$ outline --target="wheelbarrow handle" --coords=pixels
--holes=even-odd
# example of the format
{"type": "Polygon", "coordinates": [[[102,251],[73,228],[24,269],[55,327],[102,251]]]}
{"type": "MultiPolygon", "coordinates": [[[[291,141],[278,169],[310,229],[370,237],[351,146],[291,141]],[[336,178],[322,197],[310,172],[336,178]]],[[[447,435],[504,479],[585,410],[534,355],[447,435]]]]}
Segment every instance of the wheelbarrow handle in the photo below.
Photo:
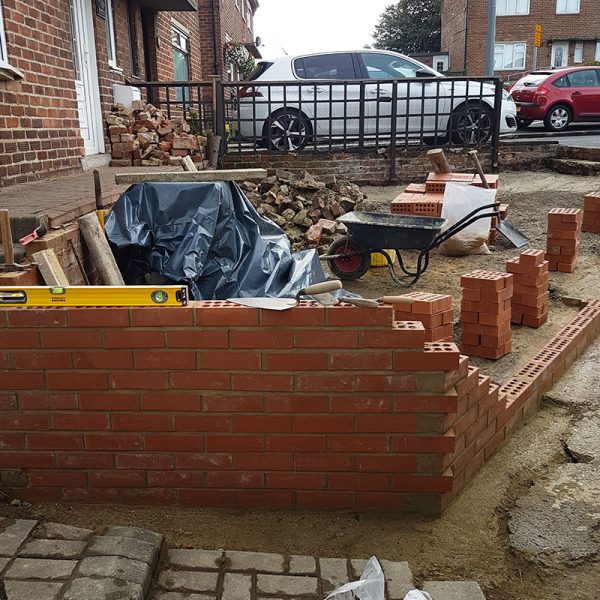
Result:
{"type": "Polygon", "coordinates": [[[491,203],[493,204],[484,205],[472,211],[448,229],[442,232],[435,238],[430,247],[429,251],[437,247],[473,223],[481,219],[496,216],[499,220],[500,216],[499,211],[500,203],[491,203]],[[491,212],[480,214],[483,210],[495,209],[491,212]]]}

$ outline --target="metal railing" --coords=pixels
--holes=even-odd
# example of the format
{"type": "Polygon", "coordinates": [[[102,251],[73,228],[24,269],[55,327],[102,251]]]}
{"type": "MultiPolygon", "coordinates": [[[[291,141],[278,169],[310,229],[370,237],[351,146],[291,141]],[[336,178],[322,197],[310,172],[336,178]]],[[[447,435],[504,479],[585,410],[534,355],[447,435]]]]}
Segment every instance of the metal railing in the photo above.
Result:
{"type": "Polygon", "coordinates": [[[204,131],[210,130],[224,137],[227,153],[354,152],[362,153],[385,152],[390,159],[390,175],[395,171],[397,149],[419,150],[431,147],[458,147],[489,146],[493,165],[497,165],[503,86],[499,78],[420,78],[398,80],[341,80],[282,82],[222,82],[215,78],[210,82],[151,82],[131,84],[144,89],[149,100],[169,117],[178,116],[190,121],[193,116],[204,131]]]}

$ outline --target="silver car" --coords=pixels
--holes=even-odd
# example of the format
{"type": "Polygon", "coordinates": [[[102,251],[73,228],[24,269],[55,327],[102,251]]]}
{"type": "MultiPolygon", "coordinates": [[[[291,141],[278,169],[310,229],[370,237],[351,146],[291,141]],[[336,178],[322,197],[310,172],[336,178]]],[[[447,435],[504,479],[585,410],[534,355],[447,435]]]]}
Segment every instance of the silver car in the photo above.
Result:
{"type": "MultiPolygon", "coordinates": [[[[446,79],[442,74],[411,58],[391,51],[362,50],[353,52],[333,52],[285,57],[259,63],[249,82],[239,88],[237,110],[231,122],[232,132],[240,138],[281,151],[293,151],[318,141],[339,142],[347,145],[348,140],[377,145],[383,141],[389,143],[394,114],[396,118],[395,136],[413,141],[451,139],[454,144],[475,144],[485,142],[493,133],[494,120],[495,88],[492,83],[470,80],[446,79]]],[[[502,90],[500,133],[516,132],[516,106],[506,92],[502,90]]]]}

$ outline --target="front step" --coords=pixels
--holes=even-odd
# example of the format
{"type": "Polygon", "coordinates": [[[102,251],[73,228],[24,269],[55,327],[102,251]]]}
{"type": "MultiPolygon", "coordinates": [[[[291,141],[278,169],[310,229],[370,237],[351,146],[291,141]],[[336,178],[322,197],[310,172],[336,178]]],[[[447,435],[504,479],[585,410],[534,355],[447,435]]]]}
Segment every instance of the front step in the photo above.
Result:
{"type": "Polygon", "coordinates": [[[561,159],[549,159],[549,164],[552,169],[558,173],[585,176],[592,176],[600,174],[600,162],[596,161],[563,158],[561,159]]]}

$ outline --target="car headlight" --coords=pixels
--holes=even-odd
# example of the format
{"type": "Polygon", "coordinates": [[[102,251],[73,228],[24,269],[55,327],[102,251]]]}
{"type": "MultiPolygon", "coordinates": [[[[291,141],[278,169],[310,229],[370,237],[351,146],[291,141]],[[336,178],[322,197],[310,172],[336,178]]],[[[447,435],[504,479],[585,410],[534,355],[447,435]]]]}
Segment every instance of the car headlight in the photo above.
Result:
{"type": "Polygon", "coordinates": [[[502,94],[502,96],[503,100],[512,100],[512,98],[509,92],[503,89],[502,94]]]}

